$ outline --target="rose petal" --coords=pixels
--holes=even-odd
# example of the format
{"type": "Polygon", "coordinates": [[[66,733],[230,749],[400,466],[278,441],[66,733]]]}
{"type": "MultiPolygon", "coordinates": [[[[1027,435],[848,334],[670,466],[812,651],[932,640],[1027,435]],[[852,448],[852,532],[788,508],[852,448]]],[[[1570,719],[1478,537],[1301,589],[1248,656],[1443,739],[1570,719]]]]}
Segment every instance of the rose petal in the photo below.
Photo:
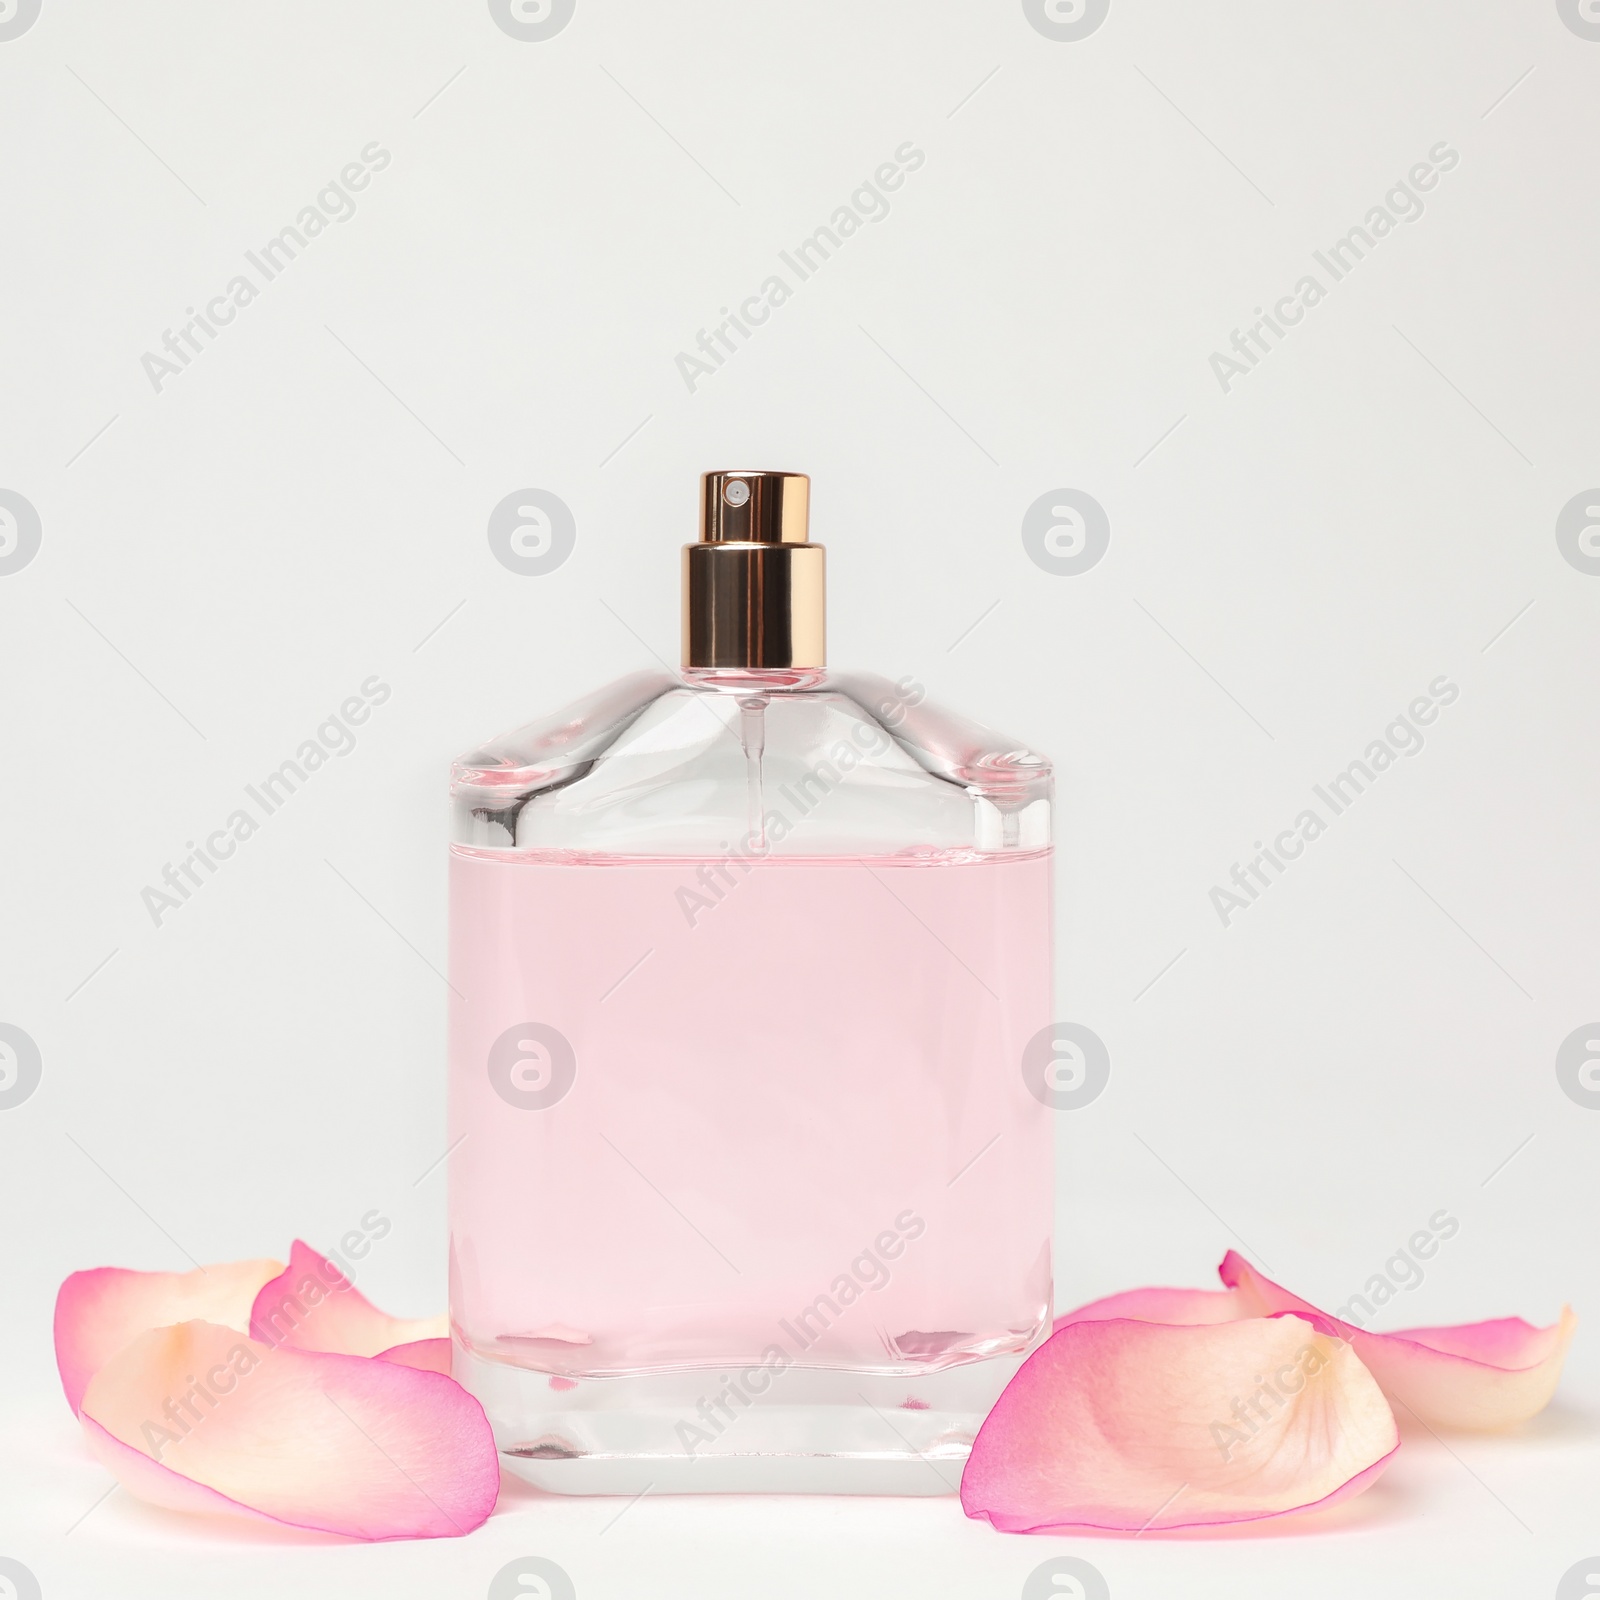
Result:
{"type": "Polygon", "coordinates": [[[1244,1313],[1239,1308],[1239,1297],[1234,1290],[1206,1290],[1175,1288],[1142,1288],[1122,1292],[1091,1302],[1054,1319],[1053,1332],[1076,1322],[1120,1318],[1171,1325],[1196,1325],[1220,1323],[1239,1319],[1244,1313]]]}
{"type": "Polygon", "coordinates": [[[422,1370],[438,1372],[448,1376],[451,1372],[451,1341],[447,1338],[429,1338],[400,1345],[380,1353],[377,1359],[388,1361],[422,1370]]]}
{"type": "MultiPolygon", "coordinates": [[[[1371,1333],[1336,1318],[1327,1319],[1340,1336],[1348,1340],[1388,1396],[1427,1423],[1466,1429],[1497,1429],[1523,1422],[1543,1409],[1553,1395],[1577,1321],[1569,1306],[1564,1308],[1558,1323],[1541,1329],[1515,1318],[1444,1327],[1410,1329],[1388,1334],[1371,1333]]],[[[1258,1314],[1311,1311],[1309,1304],[1265,1277],[1232,1250],[1218,1268],[1221,1279],[1239,1294],[1242,1308],[1258,1314]]]]}
{"type": "Polygon", "coordinates": [[[385,1361],[267,1346],[220,1325],[193,1321],[144,1333],[97,1372],[83,1396],[82,1419],[91,1448],[131,1492],[160,1504],[187,1510],[238,1511],[295,1526],[370,1540],[462,1535],[484,1522],[496,1501],[499,1479],[497,1451],[481,1405],[447,1377],[385,1361]]]}
{"type": "MultiPolygon", "coordinates": [[[[1426,1345],[1437,1351],[1462,1356],[1509,1370],[1531,1367],[1546,1361],[1562,1338],[1563,1323],[1538,1328],[1518,1317],[1467,1324],[1393,1330],[1382,1337],[1405,1339],[1426,1345]]],[[[1575,1326],[1577,1317],[1565,1308],[1575,1326]]]]}
{"type": "Polygon", "coordinates": [[[283,1269],[276,1260],[249,1260],[214,1265],[185,1274],[136,1271],[109,1267],[74,1273],[63,1282],[57,1296],[54,1320],[55,1353],[66,1397],[75,1412],[80,1409],[82,1396],[96,1370],[133,1339],[149,1329],[196,1318],[246,1330],[249,1326],[252,1305],[262,1285],[283,1269]]]}
{"type": "Polygon", "coordinates": [[[85,1413],[80,1413],[79,1420],[92,1453],[111,1471],[121,1485],[145,1502],[181,1512],[231,1514],[274,1523],[277,1519],[232,1500],[161,1465],[146,1454],[119,1441],[85,1413]]]}
{"type": "Polygon", "coordinates": [[[1299,1317],[1288,1316],[1171,1327],[1128,1318],[1069,1322],[1025,1362],[979,1430],[961,1484],[963,1508],[1003,1530],[1159,1531],[1253,1521],[1327,1506],[1361,1491],[1376,1478],[1399,1445],[1393,1416],[1376,1384],[1349,1348],[1299,1317]]]}
{"type": "Polygon", "coordinates": [[[288,1268],[262,1287],[256,1297],[248,1325],[252,1337],[266,1344],[352,1355],[375,1356],[400,1345],[447,1335],[447,1316],[414,1320],[393,1318],[376,1309],[334,1264],[298,1239],[293,1244],[288,1268]]]}

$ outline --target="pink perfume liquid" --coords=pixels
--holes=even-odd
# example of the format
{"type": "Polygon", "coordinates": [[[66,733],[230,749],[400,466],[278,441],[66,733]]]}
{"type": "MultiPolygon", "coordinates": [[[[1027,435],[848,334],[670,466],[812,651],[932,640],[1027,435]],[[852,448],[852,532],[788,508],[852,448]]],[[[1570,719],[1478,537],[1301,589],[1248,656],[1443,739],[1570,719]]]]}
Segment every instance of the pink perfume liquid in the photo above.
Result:
{"type": "Polygon", "coordinates": [[[803,1438],[821,1412],[861,1414],[861,1451],[897,1449],[872,1412],[890,1409],[917,1450],[963,1445],[1051,1314],[1051,1116],[1023,1082],[1023,1048],[1051,1019],[1050,852],[911,851],[874,857],[636,857],[456,846],[451,859],[452,1092],[451,1299],[458,1349],[509,1453],[539,1461],[839,1451],[803,1438]]]}

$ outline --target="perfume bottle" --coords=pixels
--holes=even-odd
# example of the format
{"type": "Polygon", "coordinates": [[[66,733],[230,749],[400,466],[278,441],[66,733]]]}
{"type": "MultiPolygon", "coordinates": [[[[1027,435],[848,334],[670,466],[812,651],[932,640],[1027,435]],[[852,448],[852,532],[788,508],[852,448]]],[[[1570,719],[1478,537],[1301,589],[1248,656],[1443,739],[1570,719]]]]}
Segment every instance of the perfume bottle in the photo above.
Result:
{"type": "Polygon", "coordinates": [[[455,1374],[485,1405],[507,1466],[546,1490],[574,1493],[721,1491],[953,1493],[977,1425],[1051,1320],[1052,1135],[1048,1110],[1025,1080],[1024,1053],[1051,1029],[1051,770],[1044,758],[930,703],[916,679],[828,673],[824,665],[824,548],[808,540],[809,478],[795,473],[720,470],[702,477],[699,540],[683,550],[683,670],[636,672],[465,757],[454,766],[450,862],[451,1306],[455,1374]]]}

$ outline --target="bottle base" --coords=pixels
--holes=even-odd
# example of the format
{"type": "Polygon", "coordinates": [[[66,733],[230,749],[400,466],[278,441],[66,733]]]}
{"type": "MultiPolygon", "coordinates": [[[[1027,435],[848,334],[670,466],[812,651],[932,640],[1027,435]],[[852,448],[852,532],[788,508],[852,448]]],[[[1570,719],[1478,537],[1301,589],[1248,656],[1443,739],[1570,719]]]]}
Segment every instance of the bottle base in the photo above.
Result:
{"type": "Polygon", "coordinates": [[[762,1493],[918,1496],[955,1494],[977,1429],[1027,1352],[1008,1353],[938,1369],[890,1373],[819,1367],[681,1369],[633,1376],[572,1378],[487,1359],[456,1342],[453,1375],[482,1402],[495,1433],[504,1469],[545,1491],[564,1494],[637,1496],[646,1493],[762,1493]]]}
{"type": "Polygon", "coordinates": [[[967,1445],[924,1454],[790,1455],[708,1454],[687,1459],[681,1454],[670,1457],[588,1455],[561,1461],[526,1459],[513,1452],[502,1452],[502,1468],[547,1492],[568,1495],[639,1497],[644,1494],[817,1494],[916,1497],[957,1494],[968,1449],[967,1445]]]}

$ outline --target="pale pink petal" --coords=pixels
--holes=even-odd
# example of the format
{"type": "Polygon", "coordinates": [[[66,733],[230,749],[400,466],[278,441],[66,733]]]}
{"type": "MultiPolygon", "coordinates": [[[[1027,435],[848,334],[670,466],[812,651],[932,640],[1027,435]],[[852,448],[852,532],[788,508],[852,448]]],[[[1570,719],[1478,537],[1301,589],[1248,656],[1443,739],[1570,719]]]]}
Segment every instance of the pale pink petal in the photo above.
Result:
{"type": "Polygon", "coordinates": [[[1392,1330],[1385,1337],[1405,1339],[1426,1345],[1436,1350],[1511,1369],[1531,1367],[1546,1361],[1563,1341],[1563,1323],[1538,1328],[1519,1318],[1506,1318],[1477,1323],[1392,1330]]]}
{"type": "MultiPolygon", "coordinates": [[[[1443,1327],[1410,1329],[1388,1334],[1372,1333],[1331,1317],[1326,1320],[1351,1345],[1391,1399],[1426,1423],[1465,1429],[1499,1429],[1527,1420],[1545,1407],[1553,1395],[1578,1320],[1567,1306],[1556,1324],[1538,1329],[1517,1318],[1443,1327]]],[[[1223,1281],[1240,1296],[1241,1305],[1255,1314],[1310,1311],[1308,1304],[1261,1274],[1232,1250],[1218,1269],[1223,1281]]]]}
{"type": "Polygon", "coordinates": [[[91,1451],[128,1491],[148,1503],[181,1512],[231,1514],[273,1523],[279,1520],[233,1500],[158,1463],[148,1455],[125,1444],[105,1430],[85,1412],[78,1417],[91,1451]]]}
{"type": "Polygon", "coordinates": [[[1072,1321],[1027,1359],[979,1430],[961,1483],[963,1509],[1009,1533],[1049,1530],[1152,1532],[1248,1522],[1321,1508],[1358,1493],[1374,1480],[1399,1446],[1394,1418],[1375,1382],[1349,1348],[1302,1318],[1287,1316],[1178,1326],[1126,1319],[1072,1321]]]}
{"type": "Polygon", "coordinates": [[[131,1493],[184,1510],[241,1511],[289,1525],[366,1539],[460,1536],[481,1524],[494,1506],[500,1482],[496,1449],[482,1406],[449,1378],[392,1362],[263,1345],[228,1327],[193,1321],[144,1333],[97,1372],[83,1396],[82,1418],[90,1446],[131,1493]]]}
{"type": "Polygon", "coordinates": [[[414,1320],[393,1318],[376,1309],[334,1264],[298,1239],[292,1246],[289,1266],[258,1291],[249,1322],[250,1335],[263,1343],[351,1355],[374,1356],[400,1345],[448,1335],[447,1316],[414,1320]]]}
{"type": "Polygon", "coordinates": [[[80,1408],[82,1396],[95,1372],[131,1340],[149,1329],[196,1318],[247,1331],[253,1303],[262,1285],[283,1270],[276,1260],[249,1260],[213,1265],[187,1273],[144,1272],[107,1267],[70,1274],[58,1290],[54,1319],[55,1354],[66,1397],[75,1412],[80,1408]]]}
{"type": "Polygon", "coordinates": [[[1207,1290],[1176,1288],[1142,1288],[1122,1292],[1088,1303],[1056,1318],[1052,1327],[1056,1332],[1074,1322],[1123,1318],[1172,1325],[1210,1324],[1236,1320],[1242,1315],[1237,1294],[1231,1290],[1207,1290]]]}
{"type": "Polygon", "coordinates": [[[447,1338],[430,1338],[399,1345],[379,1353],[378,1359],[388,1361],[422,1370],[433,1371],[447,1375],[451,1374],[451,1341],[447,1338]]]}

